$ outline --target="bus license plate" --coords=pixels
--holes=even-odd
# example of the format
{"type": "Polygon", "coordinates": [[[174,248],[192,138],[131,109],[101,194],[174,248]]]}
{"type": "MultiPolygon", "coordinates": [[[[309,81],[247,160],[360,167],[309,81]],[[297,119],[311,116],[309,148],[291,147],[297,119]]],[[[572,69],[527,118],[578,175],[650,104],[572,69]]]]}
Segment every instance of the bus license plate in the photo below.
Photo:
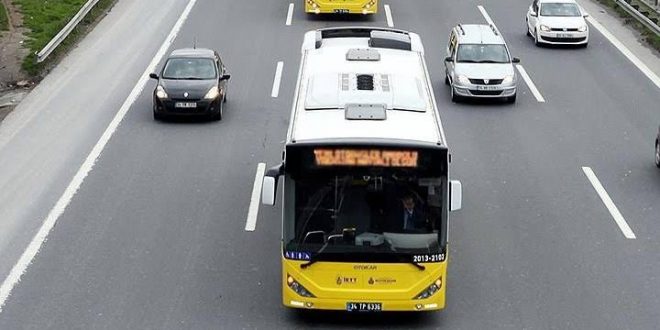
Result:
{"type": "Polygon", "coordinates": [[[176,102],[175,105],[176,108],[196,108],[197,106],[198,105],[194,102],[176,102]]]}
{"type": "Polygon", "coordinates": [[[335,8],[334,13],[341,14],[348,14],[349,12],[349,10],[347,9],[336,9],[335,8]]]}
{"type": "Polygon", "coordinates": [[[380,303],[366,303],[354,302],[350,302],[348,303],[347,304],[347,311],[373,312],[382,311],[382,304],[380,303]]]}

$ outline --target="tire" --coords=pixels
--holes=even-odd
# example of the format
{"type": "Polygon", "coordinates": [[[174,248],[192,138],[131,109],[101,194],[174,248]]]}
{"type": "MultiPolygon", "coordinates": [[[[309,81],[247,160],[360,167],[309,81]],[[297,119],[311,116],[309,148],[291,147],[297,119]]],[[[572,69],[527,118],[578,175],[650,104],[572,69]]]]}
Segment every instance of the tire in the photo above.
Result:
{"type": "Polygon", "coordinates": [[[223,101],[221,102],[226,103],[227,101],[227,95],[226,92],[223,96],[223,101]]]}
{"type": "Polygon", "coordinates": [[[657,140],[656,142],[655,145],[655,163],[658,168],[660,168],[660,142],[659,144],[657,140]]]}
{"type": "Polygon", "coordinates": [[[461,101],[462,99],[462,97],[461,96],[456,94],[454,90],[454,87],[450,85],[450,87],[451,101],[457,103],[461,101]]]}
{"type": "Polygon", "coordinates": [[[506,102],[510,104],[512,104],[516,102],[516,100],[517,94],[513,94],[515,95],[506,98],[506,102]]]}
{"type": "MultiPolygon", "coordinates": [[[[217,121],[221,121],[223,116],[223,112],[224,106],[221,102],[220,107],[220,109],[217,114],[212,115],[212,120],[217,121]]],[[[224,101],[223,102],[224,104],[224,101]]]]}
{"type": "Polygon", "coordinates": [[[153,116],[154,120],[158,121],[162,121],[164,118],[165,117],[161,114],[156,112],[155,107],[155,105],[153,109],[152,113],[153,111],[153,116]]]}
{"type": "Polygon", "coordinates": [[[526,35],[529,37],[531,37],[532,36],[530,32],[527,17],[525,20],[526,35]]]}
{"type": "Polygon", "coordinates": [[[448,76],[446,74],[445,77],[444,81],[445,85],[450,85],[448,76]]]}

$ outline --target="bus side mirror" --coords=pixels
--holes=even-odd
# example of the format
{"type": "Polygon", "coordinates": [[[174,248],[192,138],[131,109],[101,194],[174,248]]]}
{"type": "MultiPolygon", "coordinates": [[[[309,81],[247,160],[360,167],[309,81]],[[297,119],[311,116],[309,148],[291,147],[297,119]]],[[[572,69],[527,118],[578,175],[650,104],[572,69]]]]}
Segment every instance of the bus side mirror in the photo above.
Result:
{"type": "Polygon", "coordinates": [[[278,179],[281,174],[284,166],[280,164],[267,170],[264,176],[262,184],[262,204],[272,206],[275,204],[277,188],[278,179]]]}
{"type": "Polygon", "coordinates": [[[450,211],[456,211],[461,209],[462,207],[462,186],[460,181],[454,180],[450,180],[450,211]]]}

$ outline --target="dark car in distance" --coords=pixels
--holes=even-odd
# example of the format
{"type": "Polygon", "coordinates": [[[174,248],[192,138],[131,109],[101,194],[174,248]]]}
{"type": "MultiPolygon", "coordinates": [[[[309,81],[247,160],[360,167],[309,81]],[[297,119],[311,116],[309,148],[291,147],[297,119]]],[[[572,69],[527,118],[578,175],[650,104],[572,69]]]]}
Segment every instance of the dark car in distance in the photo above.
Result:
{"type": "Polygon", "coordinates": [[[152,73],[150,77],[159,81],[153,93],[153,111],[154,119],[159,120],[167,116],[207,116],[215,120],[222,120],[224,104],[227,99],[227,87],[230,76],[217,52],[209,49],[186,48],[175,50],[168,57],[160,74],[152,73]]]}
{"type": "Polygon", "coordinates": [[[656,166],[660,168],[660,128],[659,126],[657,137],[656,135],[655,144],[655,162],[656,166]]]}

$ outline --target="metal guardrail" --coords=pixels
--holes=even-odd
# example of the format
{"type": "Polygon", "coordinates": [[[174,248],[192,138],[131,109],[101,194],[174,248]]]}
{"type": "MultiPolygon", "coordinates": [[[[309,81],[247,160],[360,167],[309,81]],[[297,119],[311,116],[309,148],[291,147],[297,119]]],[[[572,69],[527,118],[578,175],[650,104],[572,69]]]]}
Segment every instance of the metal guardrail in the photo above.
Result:
{"type": "Polygon", "coordinates": [[[88,0],[78,12],[67,24],[42,50],[37,53],[37,62],[42,62],[61,44],[78,25],[99,1],[100,0],[88,0]]]}
{"type": "Polygon", "coordinates": [[[651,21],[648,17],[644,15],[624,0],[615,0],[616,3],[623,9],[648,28],[652,31],[658,36],[660,36],[660,27],[655,22],[651,21]]]}

